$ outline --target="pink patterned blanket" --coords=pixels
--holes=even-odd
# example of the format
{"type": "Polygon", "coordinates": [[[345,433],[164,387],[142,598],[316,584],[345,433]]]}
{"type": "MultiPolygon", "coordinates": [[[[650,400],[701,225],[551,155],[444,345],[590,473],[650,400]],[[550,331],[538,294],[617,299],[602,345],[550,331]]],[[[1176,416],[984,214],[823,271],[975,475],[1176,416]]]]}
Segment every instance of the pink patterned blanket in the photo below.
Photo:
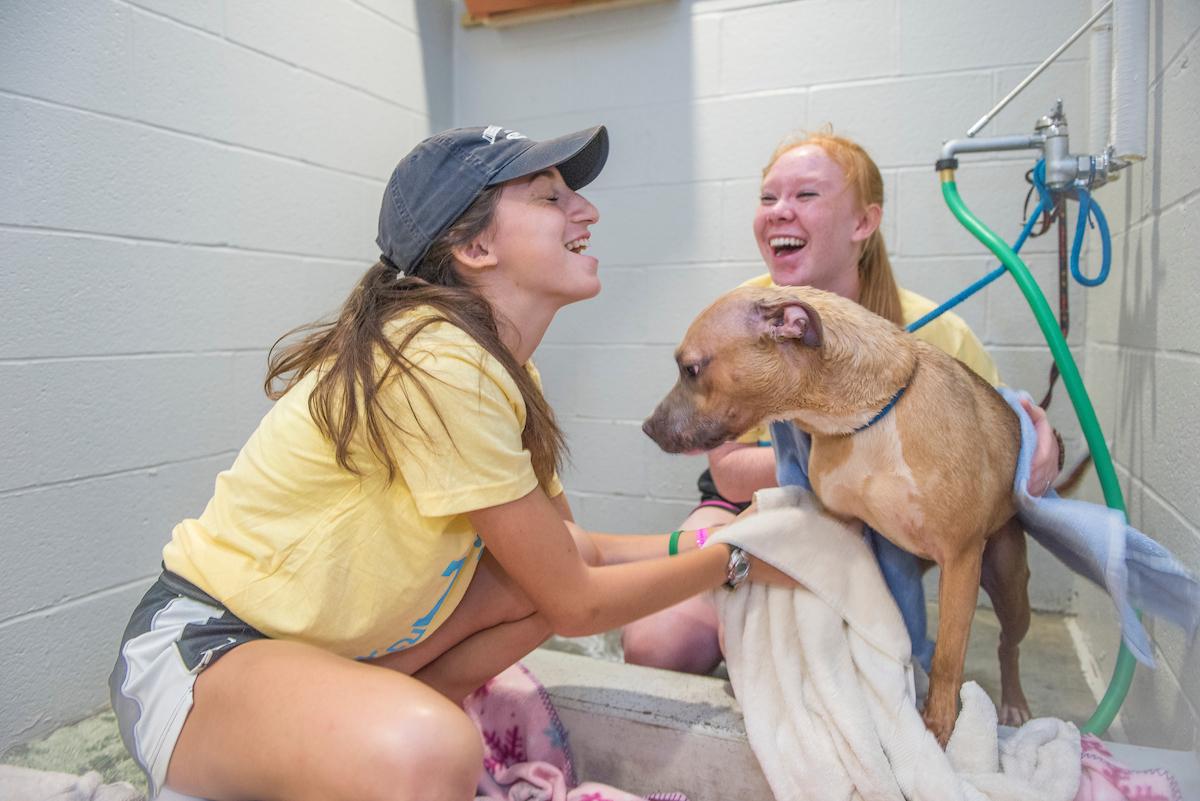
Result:
{"type": "Polygon", "coordinates": [[[1166,770],[1131,770],[1115,760],[1102,741],[1093,735],[1086,734],[1081,737],[1082,755],[1082,772],[1080,785],[1075,801],[1184,801],[1176,779],[1166,770]]]}
{"type": "Polygon", "coordinates": [[[591,782],[578,783],[565,729],[546,690],[522,664],[518,663],[482,686],[464,700],[464,708],[480,730],[484,746],[484,769],[478,785],[477,801],[689,801],[683,794],[672,793],[637,796],[609,786],[591,782]]]}

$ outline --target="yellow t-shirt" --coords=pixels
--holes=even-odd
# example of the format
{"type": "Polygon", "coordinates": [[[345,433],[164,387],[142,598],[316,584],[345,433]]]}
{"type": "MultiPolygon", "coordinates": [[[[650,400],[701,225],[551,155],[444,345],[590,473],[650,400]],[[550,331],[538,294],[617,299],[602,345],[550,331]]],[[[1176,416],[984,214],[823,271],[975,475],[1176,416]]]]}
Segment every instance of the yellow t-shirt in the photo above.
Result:
{"type": "MultiPolygon", "coordinates": [[[[519,499],[539,485],[521,438],[527,413],[520,392],[502,365],[459,328],[442,321],[425,327],[406,348],[405,355],[421,368],[420,378],[428,397],[407,380],[395,379],[385,388],[385,409],[397,426],[389,427],[398,473],[390,485],[383,465],[369,453],[364,432],[356,432],[350,452],[360,476],[337,465],[332,443],[316,427],[307,404],[317,376],[312,372],[285,394],[264,417],[229,469],[218,476],[213,497],[199,518],[181,521],[163,552],[164,564],[226,605],[237,616],[270,637],[302,641],[348,657],[367,658],[408,648],[435,632],[461,600],[482,554],[482,544],[465,513],[519,499]]],[[[545,490],[552,496],[563,492],[556,475],[545,490]]],[[[525,366],[540,388],[540,379],[531,362],[525,366]]],[[[388,334],[397,335],[407,323],[402,319],[388,334]]],[[[418,310],[404,319],[409,322],[427,314],[418,310]]]]}
{"type": "MultiPolygon", "coordinates": [[[[998,372],[993,360],[964,320],[953,312],[946,312],[914,333],[917,337],[961,361],[995,387],[1000,383],[998,372]]],[[[900,288],[901,315],[906,326],[936,308],[937,304],[916,293],[900,288]]],[[[742,286],[769,288],[774,286],[769,273],[744,282],[742,286]]]]}

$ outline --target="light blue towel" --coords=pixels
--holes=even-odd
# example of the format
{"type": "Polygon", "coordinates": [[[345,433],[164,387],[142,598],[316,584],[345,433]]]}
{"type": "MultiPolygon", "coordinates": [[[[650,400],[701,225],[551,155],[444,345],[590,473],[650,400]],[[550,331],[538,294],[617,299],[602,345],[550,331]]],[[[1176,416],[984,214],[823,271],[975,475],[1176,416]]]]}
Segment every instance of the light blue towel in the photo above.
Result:
{"type": "MultiPolygon", "coordinates": [[[[1149,639],[1132,606],[1177,624],[1193,637],[1200,625],[1200,584],[1163,546],[1128,525],[1122,513],[1096,504],[1059,498],[1053,491],[1038,499],[1025,492],[1037,436],[1032,423],[1019,401],[1028,394],[1001,387],[1000,392],[1021,419],[1022,441],[1014,483],[1014,499],[1020,519],[1030,536],[1073,570],[1106,590],[1115,604],[1121,621],[1123,638],[1132,655],[1149,666],[1155,665],[1149,639]]],[[[934,646],[927,637],[925,607],[919,560],[868,528],[868,535],[886,582],[902,614],[913,645],[913,658],[928,671],[934,646]]],[[[812,491],[808,476],[810,437],[790,422],[773,422],[771,426],[778,484],[782,486],[798,485],[812,491]]]]}
{"type": "MultiPolygon", "coordinates": [[[[918,557],[901,549],[864,524],[864,533],[878,562],[886,584],[899,608],[912,643],[913,658],[926,672],[930,671],[934,645],[927,635],[926,603],[922,581],[923,565],[918,557]]],[[[809,435],[790,422],[776,421],[771,424],[772,445],[775,450],[777,481],[780,486],[800,486],[808,490],[813,490],[807,476],[811,441],[809,435]]]]}
{"type": "Polygon", "coordinates": [[[1112,599],[1120,617],[1123,641],[1135,658],[1153,667],[1152,643],[1134,611],[1134,607],[1177,624],[1192,638],[1200,625],[1200,583],[1166,549],[1146,535],[1128,525],[1122,512],[1095,504],[1060,498],[1052,491],[1039,499],[1025,491],[1037,437],[1032,422],[1019,402],[1029,394],[1001,387],[999,391],[1021,420],[1022,441],[1014,483],[1014,499],[1022,525],[1033,538],[1075,572],[1104,588],[1112,599]]]}

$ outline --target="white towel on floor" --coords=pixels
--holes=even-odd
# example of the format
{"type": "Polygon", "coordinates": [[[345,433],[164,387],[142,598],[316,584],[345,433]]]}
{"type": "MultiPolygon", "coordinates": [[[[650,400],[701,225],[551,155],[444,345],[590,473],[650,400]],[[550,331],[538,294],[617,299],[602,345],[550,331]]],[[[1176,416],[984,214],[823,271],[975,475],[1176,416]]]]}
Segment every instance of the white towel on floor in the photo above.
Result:
{"type": "Polygon", "coordinates": [[[38,770],[10,765],[0,765],[0,801],[143,801],[144,795],[127,783],[104,784],[100,775],[93,770],[82,776],[38,770]]]}
{"type": "Polygon", "coordinates": [[[857,524],[847,525],[823,514],[810,494],[795,486],[759,494],[759,513],[722,530],[712,541],[731,541],[797,579],[803,586],[793,590],[750,583],[733,592],[716,590],[716,602],[724,632],[725,653],[733,689],[743,709],[748,738],[778,801],[849,799],[909,799],[913,801],[992,800],[1069,801],[1074,798],[1080,775],[1080,735],[1071,723],[1050,719],[1031,720],[998,750],[995,707],[973,681],[962,688],[963,709],[946,753],[926,729],[916,706],[910,642],[899,613],[857,524]]]}

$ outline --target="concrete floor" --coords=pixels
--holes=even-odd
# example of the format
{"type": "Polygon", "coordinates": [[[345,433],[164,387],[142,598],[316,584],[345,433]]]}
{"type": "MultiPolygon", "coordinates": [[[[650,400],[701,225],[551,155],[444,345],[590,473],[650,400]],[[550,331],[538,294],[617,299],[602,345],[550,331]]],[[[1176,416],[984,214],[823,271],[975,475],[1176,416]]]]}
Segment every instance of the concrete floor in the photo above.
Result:
{"type": "Polygon", "coordinates": [[[124,781],[132,784],[144,793],[146,789],[145,777],[126,751],[119,735],[116,720],[111,710],[107,709],[75,724],[58,729],[45,737],[10,750],[0,757],[0,763],[17,765],[42,770],[81,775],[89,771],[97,771],[103,778],[105,783],[124,781]]]}
{"type": "MultiPolygon", "coordinates": [[[[1081,659],[1067,626],[1071,617],[1043,613],[1033,615],[1030,630],[1020,647],[1022,685],[1034,717],[1054,716],[1081,725],[1095,712],[1097,701],[1087,683],[1081,659]]],[[[1000,695],[999,670],[997,651],[1000,627],[991,609],[977,609],[972,629],[965,666],[965,677],[978,683],[998,704],[1000,695]]],[[[937,607],[930,607],[929,632],[936,631],[937,607]]],[[[1091,659],[1086,653],[1082,658],[1091,659]]]]}
{"type": "MultiPolygon", "coordinates": [[[[1050,715],[1081,723],[1094,711],[1096,701],[1085,679],[1083,667],[1068,628],[1069,618],[1060,615],[1034,614],[1030,632],[1021,648],[1023,684],[1034,715],[1050,715]]],[[[107,782],[127,781],[145,790],[144,779],[123,749],[112,712],[106,711],[1,755],[0,762],[47,770],[81,774],[92,769],[99,772],[107,782]]],[[[966,662],[966,676],[978,682],[997,701],[999,692],[998,669],[995,649],[999,630],[995,617],[989,610],[979,609],[976,617],[966,662]]],[[[614,632],[600,637],[553,642],[549,645],[556,649],[612,660],[620,660],[619,639],[614,632]]]]}

